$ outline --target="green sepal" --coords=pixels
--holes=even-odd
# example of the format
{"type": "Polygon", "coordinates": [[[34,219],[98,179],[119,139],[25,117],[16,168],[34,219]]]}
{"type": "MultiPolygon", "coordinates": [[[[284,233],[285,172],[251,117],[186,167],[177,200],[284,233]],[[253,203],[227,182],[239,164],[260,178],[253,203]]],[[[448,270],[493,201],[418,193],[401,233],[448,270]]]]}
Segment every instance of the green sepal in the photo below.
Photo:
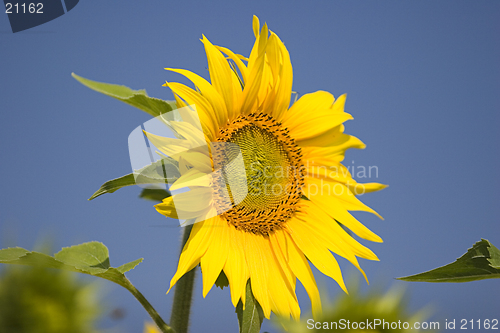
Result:
{"type": "Polygon", "coordinates": [[[72,77],[87,87],[91,89],[124,102],[141,110],[147,113],[153,117],[156,117],[160,115],[173,110],[176,109],[176,101],[167,101],[156,98],[149,97],[144,89],[138,90],[133,90],[128,87],[121,85],[105,83],[95,81],[87,79],[72,73],[72,77]]]}
{"type": "Polygon", "coordinates": [[[158,189],[153,189],[145,188],[147,189],[143,189],[139,196],[140,198],[157,202],[161,202],[166,198],[171,196],[171,194],[168,190],[158,189]]]}
{"type": "Polygon", "coordinates": [[[485,279],[500,278],[500,251],[487,240],[483,239],[476,243],[463,255],[454,262],[444,266],[425,272],[405,277],[397,278],[400,280],[418,282],[467,282],[485,279]]]}
{"type": "Polygon", "coordinates": [[[105,182],[88,200],[92,200],[101,195],[107,193],[112,193],[123,187],[141,184],[141,185],[154,184],[162,184],[169,183],[171,184],[181,176],[178,168],[178,164],[175,160],[165,157],[141,169],[137,170],[130,174],[105,182]]]}
{"type": "Polygon", "coordinates": [[[254,297],[253,292],[252,294],[250,279],[248,279],[246,287],[246,294],[245,309],[243,309],[243,305],[241,299],[238,303],[236,309],[237,317],[238,317],[240,333],[259,333],[264,318],[264,314],[260,305],[254,297]]]}
{"type": "Polygon", "coordinates": [[[229,286],[229,282],[226,275],[225,274],[222,270],[218,277],[216,281],[215,280],[215,285],[220,288],[222,289],[229,286]]]}
{"type": "Polygon", "coordinates": [[[88,200],[92,200],[101,195],[107,193],[112,193],[121,188],[128,186],[134,185],[136,184],[134,175],[132,173],[115,179],[110,180],[104,183],[88,200]]]}

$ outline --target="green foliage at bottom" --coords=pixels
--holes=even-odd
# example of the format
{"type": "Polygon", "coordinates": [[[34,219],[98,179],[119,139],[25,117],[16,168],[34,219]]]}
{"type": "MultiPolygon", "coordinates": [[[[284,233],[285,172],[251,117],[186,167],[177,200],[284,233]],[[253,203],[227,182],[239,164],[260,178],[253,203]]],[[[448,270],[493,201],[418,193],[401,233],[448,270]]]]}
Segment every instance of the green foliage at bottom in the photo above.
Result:
{"type": "Polygon", "coordinates": [[[370,286],[370,292],[361,294],[359,279],[351,278],[347,285],[349,294],[340,292],[334,300],[329,300],[325,292],[322,293],[323,314],[318,318],[313,318],[311,313],[302,314],[300,323],[292,320],[280,320],[280,326],[288,333],[325,332],[344,332],[348,333],[373,332],[401,333],[434,332],[440,329],[429,321],[429,310],[423,309],[413,313],[408,308],[408,296],[403,288],[393,287],[384,293],[380,286],[370,286]],[[426,322],[424,330],[420,324],[426,322]]]}

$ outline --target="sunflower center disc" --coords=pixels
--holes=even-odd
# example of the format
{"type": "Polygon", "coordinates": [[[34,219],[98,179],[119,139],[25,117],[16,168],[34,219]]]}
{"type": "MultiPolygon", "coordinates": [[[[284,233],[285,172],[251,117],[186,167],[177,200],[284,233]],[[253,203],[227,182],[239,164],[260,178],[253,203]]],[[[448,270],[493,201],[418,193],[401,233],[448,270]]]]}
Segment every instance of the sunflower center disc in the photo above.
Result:
{"type": "Polygon", "coordinates": [[[238,229],[257,234],[267,235],[275,230],[282,228],[287,220],[292,216],[301,197],[301,190],[304,180],[300,149],[289,135],[287,129],[283,127],[270,116],[262,114],[252,114],[245,116],[240,116],[220,131],[218,141],[232,143],[225,148],[213,153],[214,165],[226,165],[241,152],[246,174],[246,196],[238,202],[233,201],[237,194],[231,192],[227,184],[228,178],[236,178],[231,172],[236,173],[242,170],[226,170],[220,182],[214,186],[215,198],[215,205],[221,207],[231,207],[221,214],[227,221],[238,229]],[[229,194],[231,203],[221,194],[221,185],[229,194]]]}

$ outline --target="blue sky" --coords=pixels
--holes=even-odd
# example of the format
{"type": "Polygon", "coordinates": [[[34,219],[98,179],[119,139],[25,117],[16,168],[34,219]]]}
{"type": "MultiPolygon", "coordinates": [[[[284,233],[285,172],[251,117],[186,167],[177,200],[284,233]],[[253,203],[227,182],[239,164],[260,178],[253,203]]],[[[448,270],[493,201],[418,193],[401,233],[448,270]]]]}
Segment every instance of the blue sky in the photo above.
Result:
{"type": "MultiPolygon", "coordinates": [[[[208,78],[206,58],[200,39],[203,33],[214,44],[225,46],[240,54],[248,54],[253,43],[252,15],[256,15],[280,36],[290,52],[294,73],[294,90],[301,94],[325,89],[337,96],[347,92],[346,110],[355,117],[346,124],[346,132],[357,136],[368,145],[365,150],[347,152],[345,162],[347,166],[378,166],[378,176],[367,180],[391,185],[381,192],[364,195],[362,200],[383,215],[384,221],[363,212],[355,215],[385,240],[381,245],[365,242],[379,257],[381,262],[360,262],[371,280],[389,286],[394,278],[421,272],[453,261],[482,237],[500,247],[499,207],[500,157],[498,153],[500,118],[500,1],[392,1],[238,2],[180,2],[164,1],[100,3],[82,0],[73,10],[55,20],[23,32],[12,34],[6,14],[0,14],[0,124],[0,171],[3,176],[0,194],[0,245],[14,244],[31,249],[42,235],[53,235],[57,248],[99,239],[109,247],[113,266],[144,257],[144,262],[127,275],[168,321],[172,295],[164,295],[176,268],[180,231],[175,222],[169,221],[155,211],[151,203],[137,198],[140,188],[130,187],[88,202],[87,198],[105,181],[131,172],[127,143],[129,132],[150,118],[146,113],[88,89],[71,78],[71,72],[94,80],[127,85],[134,89],[146,89],[150,96],[172,100],[172,93],[161,84],[166,80],[188,83],[178,75],[166,72],[163,67],[186,68],[208,78]]],[[[439,319],[498,319],[498,279],[463,284],[413,284],[396,282],[408,286],[412,296],[410,307],[415,310],[432,303],[439,319]]],[[[213,289],[204,300],[201,296],[201,280],[198,276],[191,327],[193,332],[238,330],[228,290],[213,289]]],[[[125,332],[141,332],[146,313],[127,291],[110,285],[106,300],[126,310],[126,318],[119,322],[105,320],[104,327],[117,326],[125,332]]],[[[341,289],[331,280],[316,273],[317,280],[334,296],[341,289]]],[[[299,300],[306,310],[309,306],[306,293],[299,287],[299,300]]],[[[356,274],[345,260],[338,260],[348,273],[356,274]]],[[[264,328],[272,333],[276,329],[266,322],[264,328]]]]}

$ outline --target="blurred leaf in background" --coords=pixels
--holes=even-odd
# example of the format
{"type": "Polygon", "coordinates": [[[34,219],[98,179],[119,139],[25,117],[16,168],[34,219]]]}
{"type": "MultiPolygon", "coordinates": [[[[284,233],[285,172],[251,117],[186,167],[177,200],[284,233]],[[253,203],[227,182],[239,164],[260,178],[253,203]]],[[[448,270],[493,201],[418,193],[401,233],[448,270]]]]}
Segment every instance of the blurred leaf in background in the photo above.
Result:
{"type": "Polygon", "coordinates": [[[103,308],[99,304],[99,283],[88,283],[79,278],[76,273],[40,267],[20,267],[12,265],[1,265],[0,270],[0,333],[95,333],[100,332],[97,328],[97,323],[103,314],[103,308]]]}
{"type": "Polygon", "coordinates": [[[301,322],[289,321],[278,321],[286,333],[300,333],[320,331],[337,332],[389,332],[393,333],[400,332],[417,332],[424,331],[423,326],[426,326],[425,332],[435,332],[439,330],[433,330],[429,322],[430,311],[428,307],[411,314],[408,308],[409,296],[403,287],[392,286],[386,293],[381,286],[370,286],[370,292],[361,294],[359,278],[347,279],[349,294],[341,293],[334,300],[328,299],[326,292],[322,292],[323,313],[321,317],[313,319],[312,313],[301,314],[301,322]],[[401,323],[398,328],[390,327],[391,323],[397,323],[401,323]],[[420,323],[421,329],[416,329],[413,323],[420,323]],[[407,329],[403,328],[404,321],[410,325],[407,329]],[[374,326],[377,320],[381,321],[380,325],[374,326]],[[354,322],[362,325],[352,326],[354,322]],[[382,326],[384,320],[388,325],[382,326]],[[340,327],[344,323],[345,328],[340,327]],[[372,323],[370,327],[367,323],[372,323]]]}

